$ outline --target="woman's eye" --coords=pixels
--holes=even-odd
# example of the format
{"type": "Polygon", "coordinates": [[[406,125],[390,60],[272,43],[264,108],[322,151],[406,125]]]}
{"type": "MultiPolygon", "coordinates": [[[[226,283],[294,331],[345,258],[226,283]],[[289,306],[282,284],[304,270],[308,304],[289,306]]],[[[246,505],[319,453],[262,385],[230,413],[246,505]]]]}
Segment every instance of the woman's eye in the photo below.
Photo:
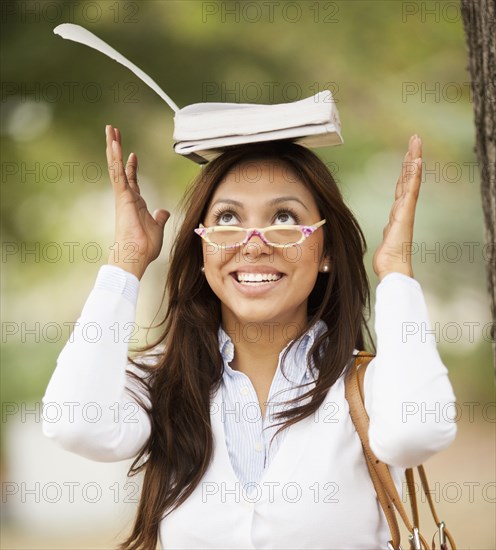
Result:
{"type": "Polygon", "coordinates": [[[291,214],[287,212],[280,212],[276,217],[275,221],[284,224],[295,225],[296,223],[295,217],[291,214]]]}
{"type": "MultiPolygon", "coordinates": [[[[240,223],[236,213],[231,211],[225,210],[227,211],[221,211],[214,215],[215,225],[239,225],[240,223]]],[[[299,222],[298,216],[290,211],[282,210],[276,214],[273,225],[274,224],[297,225],[299,222]]]]}
{"type": "Polygon", "coordinates": [[[237,223],[237,219],[233,213],[229,212],[224,212],[218,216],[218,225],[234,225],[237,223]]]}

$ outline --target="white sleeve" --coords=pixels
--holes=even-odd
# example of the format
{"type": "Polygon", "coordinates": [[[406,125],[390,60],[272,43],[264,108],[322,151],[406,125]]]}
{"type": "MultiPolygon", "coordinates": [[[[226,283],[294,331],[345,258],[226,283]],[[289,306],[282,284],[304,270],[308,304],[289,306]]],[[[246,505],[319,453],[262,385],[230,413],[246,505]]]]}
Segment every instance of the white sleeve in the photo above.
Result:
{"type": "Polygon", "coordinates": [[[435,453],[447,447],[453,442],[457,430],[456,423],[455,396],[445,367],[436,348],[436,340],[431,327],[423,292],[418,281],[400,273],[389,273],[377,287],[375,311],[376,315],[375,324],[377,340],[377,353],[367,369],[364,382],[365,406],[370,418],[369,439],[371,448],[379,460],[391,465],[403,468],[413,467],[424,462],[435,453]]]}
{"type": "MultiPolygon", "coordinates": [[[[100,269],[94,286],[74,327],[72,334],[59,355],[56,366],[43,397],[43,433],[67,450],[93,460],[105,462],[124,460],[136,456],[150,436],[151,428],[148,416],[125,386],[136,389],[138,385],[126,374],[129,337],[133,332],[140,281],[135,276],[116,266],[102,265],[100,269]]],[[[149,405],[148,397],[139,392],[145,403],[149,405]]]]}

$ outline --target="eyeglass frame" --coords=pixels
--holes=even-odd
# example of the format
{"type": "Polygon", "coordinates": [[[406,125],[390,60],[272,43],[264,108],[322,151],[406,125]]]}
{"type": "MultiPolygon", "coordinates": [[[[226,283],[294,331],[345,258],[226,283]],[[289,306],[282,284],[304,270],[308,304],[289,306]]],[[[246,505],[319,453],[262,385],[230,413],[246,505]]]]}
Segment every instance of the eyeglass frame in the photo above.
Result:
{"type": "Polygon", "coordinates": [[[283,225],[283,224],[268,226],[264,228],[244,228],[237,226],[214,226],[206,227],[200,223],[198,228],[194,228],[194,232],[202,238],[209,244],[219,249],[221,248],[225,250],[233,249],[239,247],[245,246],[253,236],[258,236],[266,245],[278,248],[285,248],[298,245],[302,243],[316,231],[320,227],[326,223],[326,219],[324,219],[310,226],[304,225],[283,225]],[[299,241],[289,244],[277,244],[269,242],[265,237],[264,233],[269,230],[280,230],[281,228],[298,229],[301,233],[301,237],[299,241]],[[227,246],[211,242],[208,238],[208,233],[218,232],[222,232],[225,228],[246,233],[246,238],[242,242],[227,246]]]}

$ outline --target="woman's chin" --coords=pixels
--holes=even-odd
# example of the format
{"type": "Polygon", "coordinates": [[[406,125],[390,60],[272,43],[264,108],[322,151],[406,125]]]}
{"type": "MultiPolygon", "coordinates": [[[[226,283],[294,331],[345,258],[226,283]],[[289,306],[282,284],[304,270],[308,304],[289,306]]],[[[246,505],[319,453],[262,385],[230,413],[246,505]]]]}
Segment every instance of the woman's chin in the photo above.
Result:
{"type": "Polygon", "coordinates": [[[253,331],[253,336],[262,330],[276,331],[291,334],[296,333],[298,325],[296,321],[300,318],[298,312],[292,312],[282,311],[278,308],[271,311],[266,307],[258,307],[238,308],[229,315],[235,324],[243,327],[243,336],[250,341],[253,331]]]}

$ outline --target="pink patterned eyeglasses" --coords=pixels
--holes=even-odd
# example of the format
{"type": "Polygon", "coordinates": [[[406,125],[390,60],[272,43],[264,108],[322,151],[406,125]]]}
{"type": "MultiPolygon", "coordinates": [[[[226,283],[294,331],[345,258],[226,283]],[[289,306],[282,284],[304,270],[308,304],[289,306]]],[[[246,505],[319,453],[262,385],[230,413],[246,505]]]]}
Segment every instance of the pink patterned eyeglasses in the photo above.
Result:
{"type": "Polygon", "coordinates": [[[281,248],[293,246],[300,244],[307,238],[313,234],[319,227],[326,223],[325,219],[311,226],[301,225],[275,225],[262,228],[244,228],[236,226],[217,226],[205,227],[201,224],[194,231],[207,242],[218,248],[231,249],[247,244],[252,237],[256,235],[266,244],[274,247],[281,248]]]}

